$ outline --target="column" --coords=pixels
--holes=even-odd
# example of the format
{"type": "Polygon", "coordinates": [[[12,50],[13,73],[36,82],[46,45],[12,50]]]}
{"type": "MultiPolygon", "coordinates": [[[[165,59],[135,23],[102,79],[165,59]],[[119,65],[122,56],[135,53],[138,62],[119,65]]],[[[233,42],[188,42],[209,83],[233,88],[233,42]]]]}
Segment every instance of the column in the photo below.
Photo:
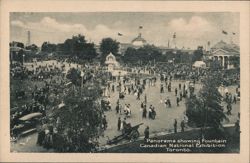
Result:
{"type": "Polygon", "coordinates": [[[223,70],[225,67],[225,59],[223,55],[222,57],[222,62],[223,70]]]}

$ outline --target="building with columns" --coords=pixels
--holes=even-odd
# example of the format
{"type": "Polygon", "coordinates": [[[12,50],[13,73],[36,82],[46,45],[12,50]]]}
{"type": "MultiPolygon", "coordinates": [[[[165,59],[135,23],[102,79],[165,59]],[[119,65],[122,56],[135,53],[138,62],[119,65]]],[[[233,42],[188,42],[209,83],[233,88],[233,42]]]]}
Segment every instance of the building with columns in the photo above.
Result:
{"type": "Polygon", "coordinates": [[[234,66],[232,62],[231,62],[233,57],[235,60],[236,58],[239,59],[240,57],[240,50],[238,46],[234,44],[229,44],[223,41],[221,41],[219,42],[213,46],[209,52],[208,56],[210,59],[219,61],[219,62],[223,69],[230,69],[234,68],[234,66]]]}

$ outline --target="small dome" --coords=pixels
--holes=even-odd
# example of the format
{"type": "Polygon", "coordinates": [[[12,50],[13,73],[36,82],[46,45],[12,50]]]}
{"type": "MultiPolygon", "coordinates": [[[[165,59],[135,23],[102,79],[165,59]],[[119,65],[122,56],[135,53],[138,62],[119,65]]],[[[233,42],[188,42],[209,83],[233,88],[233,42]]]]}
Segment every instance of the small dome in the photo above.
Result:
{"type": "Polygon", "coordinates": [[[131,41],[131,43],[135,46],[142,46],[146,44],[146,40],[143,38],[142,37],[140,32],[139,34],[136,38],[131,41]]]}

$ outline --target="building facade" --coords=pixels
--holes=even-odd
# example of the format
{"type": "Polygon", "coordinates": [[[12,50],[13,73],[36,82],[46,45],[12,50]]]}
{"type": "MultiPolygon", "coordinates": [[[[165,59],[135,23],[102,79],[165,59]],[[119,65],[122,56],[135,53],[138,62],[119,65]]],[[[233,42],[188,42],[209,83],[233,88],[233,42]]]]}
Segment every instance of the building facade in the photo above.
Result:
{"type": "Polygon", "coordinates": [[[230,44],[223,41],[220,41],[212,47],[208,55],[210,59],[214,60],[219,61],[220,65],[223,69],[230,69],[235,68],[235,66],[232,62],[232,59],[239,60],[240,56],[240,50],[238,46],[234,44],[230,44]]]}

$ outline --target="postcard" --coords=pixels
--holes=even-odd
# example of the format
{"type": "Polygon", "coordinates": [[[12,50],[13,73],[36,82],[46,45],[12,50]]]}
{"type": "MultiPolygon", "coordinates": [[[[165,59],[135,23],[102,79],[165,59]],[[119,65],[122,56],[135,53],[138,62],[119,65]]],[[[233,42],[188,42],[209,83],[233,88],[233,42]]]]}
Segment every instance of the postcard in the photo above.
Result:
{"type": "Polygon", "coordinates": [[[249,162],[249,18],[249,2],[191,1],[91,1],[28,1],[1,1],[1,132],[1,139],[0,161],[53,162],[206,162],[249,162]]]}

